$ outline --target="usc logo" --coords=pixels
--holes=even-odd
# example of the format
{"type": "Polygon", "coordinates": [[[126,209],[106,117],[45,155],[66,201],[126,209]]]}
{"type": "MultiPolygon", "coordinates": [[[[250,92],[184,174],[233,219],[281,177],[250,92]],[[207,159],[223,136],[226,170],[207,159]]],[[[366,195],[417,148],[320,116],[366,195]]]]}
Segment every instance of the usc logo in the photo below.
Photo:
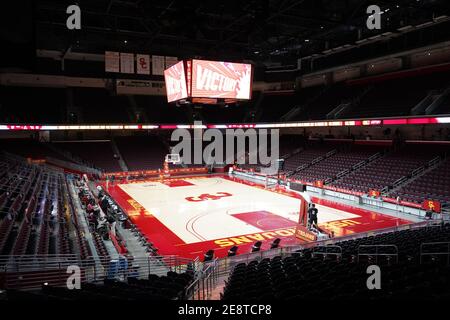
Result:
{"type": "Polygon", "coordinates": [[[206,193],[195,197],[188,197],[184,198],[188,201],[193,202],[198,202],[210,200],[218,200],[225,197],[229,197],[233,195],[232,194],[225,192],[218,192],[215,194],[210,194],[206,193]]]}

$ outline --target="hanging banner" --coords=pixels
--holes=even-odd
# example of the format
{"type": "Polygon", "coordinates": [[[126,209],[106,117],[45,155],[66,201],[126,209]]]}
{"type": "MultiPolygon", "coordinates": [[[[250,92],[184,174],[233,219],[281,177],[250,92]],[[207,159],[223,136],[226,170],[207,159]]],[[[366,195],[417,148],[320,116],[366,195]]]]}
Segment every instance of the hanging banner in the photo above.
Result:
{"type": "Polygon", "coordinates": [[[110,72],[119,73],[120,71],[120,56],[119,52],[105,51],[105,72],[110,72]]]}
{"type": "Polygon", "coordinates": [[[120,53],[120,72],[123,73],[131,74],[135,73],[134,68],[134,54],[130,53],[120,53]]]}
{"type": "Polygon", "coordinates": [[[154,55],[152,57],[152,74],[155,75],[164,75],[165,63],[165,61],[164,56],[160,56],[154,55]]]}
{"type": "Polygon", "coordinates": [[[137,74],[150,75],[150,57],[149,55],[137,54],[136,57],[137,74]]]}

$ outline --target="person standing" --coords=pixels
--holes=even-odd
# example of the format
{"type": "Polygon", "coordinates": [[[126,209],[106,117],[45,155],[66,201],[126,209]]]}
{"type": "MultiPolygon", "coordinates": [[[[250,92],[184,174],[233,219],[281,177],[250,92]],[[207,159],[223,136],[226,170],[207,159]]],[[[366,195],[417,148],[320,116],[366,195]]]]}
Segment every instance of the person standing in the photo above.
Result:
{"type": "Polygon", "coordinates": [[[318,229],[318,210],[315,206],[315,204],[311,204],[309,209],[308,210],[309,226],[310,228],[313,227],[317,229],[318,229]]]}

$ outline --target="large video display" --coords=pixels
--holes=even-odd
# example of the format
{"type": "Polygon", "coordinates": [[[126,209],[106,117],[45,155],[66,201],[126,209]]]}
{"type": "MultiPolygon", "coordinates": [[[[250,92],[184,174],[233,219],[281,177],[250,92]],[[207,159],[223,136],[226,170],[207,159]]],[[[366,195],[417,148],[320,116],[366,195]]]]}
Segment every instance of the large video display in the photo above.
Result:
{"type": "Polygon", "coordinates": [[[186,75],[183,61],[181,61],[176,64],[172,66],[164,71],[165,82],[167,97],[168,102],[171,102],[187,98],[188,96],[187,88],[186,75]]]}
{"type": "Polygon", "coordinates": [[[191,96],[201,98],[226,98],[247,100],[251,98],[252,68],[251,64],[198,60],[193,59],[192,62],[192,79],[191,96]]]}

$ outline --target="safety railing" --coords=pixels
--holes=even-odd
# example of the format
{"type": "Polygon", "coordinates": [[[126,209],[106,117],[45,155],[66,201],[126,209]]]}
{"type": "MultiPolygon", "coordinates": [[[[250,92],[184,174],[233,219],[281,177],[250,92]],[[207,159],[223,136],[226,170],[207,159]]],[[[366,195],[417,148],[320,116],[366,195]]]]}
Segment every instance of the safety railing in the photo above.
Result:
{"type": "Polygon", "coordinates": [[[336,178],[339,178],[349,173],[350,171],[350,169],[346,169],[344,170],[343,170],[338,173],[337,172],[336,178]]]}
{"type": "Polygon", "coordinates": [[[217,258],[211,262],[203,264],[204,270],[200,271],[196,279],[186,288],[185,293],[185,299],[190,300],[204,300],[208,299],[211,295],[212,291],[215,289],[218,282],[219,275],[218,271],[219,261],[217,258]]]}
{"type": "Polygon", "coordinates": [[[357,250],[357,261],[359,264],[361,256],[371,257],[375,257],[375,263],[378,263],[378,258],[381,257],[394,258],[396,263],[398,263],[398,247],[395,245],[390,244],[390,245],[375,244],[373,245],[360,245],[357,250]],[[368,251],[370,252],[360,252],[364,249],[368,251]],[[373,252],[373,249],[375,249],[375,252],[373,252]],[[388,252],[392,250],[394,251],[392,252],[388,252]]]}
{"type": "Polygon", "coordinates": [[[351,169],[354,170],[356,170],[364,166],[368,163],[369,159],[365,160],[363,160],[359,162],[353,166],[352,167],[351,169]]]}
{"type": "Polygon", "coordinates": [[[379,152],[373,155],[368,158],[368,162],[371,162],[377,159],[383,155],[383,153],[381,152],[379,152]]]}
{"type": "Polygon", "coordinates": [[[229,274],[230,271],[234,269],[235,266],[242,263],[246,264],[254,260],[259,261],[266,258],[272,258],[276,256],[280,256],[283,257],[291,255],[294,252],[303,248],[303,246],[287,246],[268,250],[236,255],[237,256],[228,257],[218,260],[218,271],[219,275],[229,274]]]}
{"type": "Polygon", "coordinates": [[[429,168],[434,166],[440,163],[442,159],[440,159],[442,158],[438,156],[429,161],[427,165],[429,168]]]}
{"type": "Polygon", "coordinates": [[[108,279],[113,279],[121,281],[125,280],[129,277],[133,277],[143,279],[147,279],[150,274],[155,274],[159,276],[167,275],[169,271],[178,273],[191,272],[195,273],[202,269],[202,264],[197,260],[192,260],[175,256],[146,256],[140,257],[124,256],[120,256],[116,259],[104,256],[96,258],[90,257],[82,259],[74,255],[69,255],[65,256],[59,255],[49,256],[0,256],[0,278],[3,282],[0,286],[6,288],[27,289],[40,287],[45,283],[57,286],[65,285],[68,278],[72,273],[72,270],[79,270],[79,273],[81,282],[98,282],[108,279]]]}
{"type": "Polygon", "coordinates": [[[313,248],[312,255],[314,257],[320,256],[324,257],[333,256],[340,260],[342,259],[342,247],[337,245],[330,245],[326,246],[317,246],[313,248]]]}
{"type": "Polygon", "coordinates": [[[440,256],[446,256],[447,258],[447,262],[446,260],[447,265],[450,265],[450,242],[431,242],[427,243],[422,243],[420,247],[420,263],[422,264],[425,256],[429,256],[433,257],[440,256]],[[428,250],[433,250],[433,247],[435,251],[429,251],[425,252],[425,248],[429,247],[427,248],[432,247],[428,250]]]}
{"type": "Polygon", "coordinates": [[[407,176],[402,176],[402,177],[398,179],[392,183],[392,187],[395,188],[402,184],[409,179],[408,178],[407,176]]]}
{"type": "Polygon", "coordinates": [[[27,271],[42,270],[59,268],[60,269],[76,263],[80,260],[76,255],[29,255],[17,256],[11,255],[13,256],[0,256],[0,272],[18,272],[27,271]]]}
{"type": "Polygon", "coordinates": [[[306,163],[301,165],[297,167],[296,167],[293,173],[300,171],[308,167],[309,167],[309,163],[306,163]]]}

